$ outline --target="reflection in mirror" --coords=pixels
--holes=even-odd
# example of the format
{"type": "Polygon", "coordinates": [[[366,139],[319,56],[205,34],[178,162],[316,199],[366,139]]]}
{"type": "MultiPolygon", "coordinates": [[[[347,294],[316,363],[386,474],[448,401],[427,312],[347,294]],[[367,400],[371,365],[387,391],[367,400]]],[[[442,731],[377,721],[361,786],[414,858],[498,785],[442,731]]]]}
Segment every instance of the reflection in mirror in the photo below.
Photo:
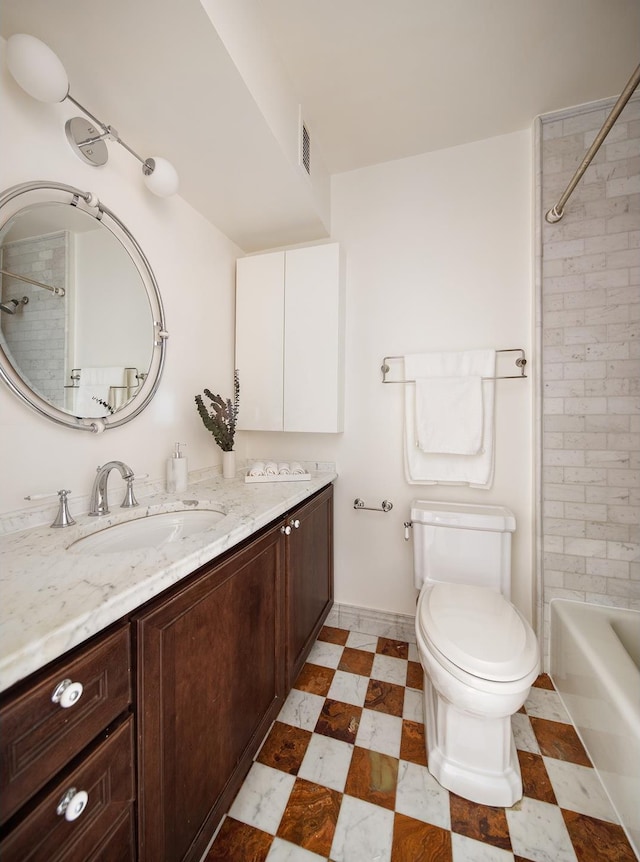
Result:
{"type": "Polygon", "coordinates": [[[7,215],[0,212],[0,352],[2,378],[32,406],[64,424],[97,430],[118,424],[137,414],[155,392],[163,362],[165,337],[161,302],[152,272],[133,237],[116,217],[91,195],[51,183],[15,187],[3,196],[1,204],[20,197],[28,189],[30,202],[7,215]],[[42,188],[70,190],[76,194],[48,195],[33,201],[33,192],[42,188]],[[88,201],[86,209],[78,204],[88,201]]]}

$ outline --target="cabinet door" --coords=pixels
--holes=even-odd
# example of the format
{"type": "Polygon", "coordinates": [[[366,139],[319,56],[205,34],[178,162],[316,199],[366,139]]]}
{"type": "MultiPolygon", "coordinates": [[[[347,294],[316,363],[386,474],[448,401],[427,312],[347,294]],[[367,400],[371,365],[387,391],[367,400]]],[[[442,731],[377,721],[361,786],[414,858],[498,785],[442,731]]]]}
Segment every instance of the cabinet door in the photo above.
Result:
{"type": "Polygon", "coordinates": [[[240,409],[238,423],[239,430],[264,430],[283,431],[283,342],[284,320],[284,252],[279,252],[242,258],[237,261],[236,296],[236,367],[239,371],[241,392],[240,409]]]}
{"type": "Polygon", "coordinates": [[[286,540],[287,554],[287,573],[286,596],[287,618],[287,680],[289,687],[293,684],[324,621],[333,603],[333,486],[330,486],[291,515],[288,522],[292,529],[286,540]]]}
{"type": "Polygon", "coordinates": [[[282,630],[278,609],[282,607],[282,537],[278,526],[221,563],[211,564],[168,598],[159,601],[137,619],[139,674],[138,678],[140,859],[144,862],[173,862],[200,859],[218,822],[231,801],[251,763],[251,758],[281,705],[284,689],[282,630]]]}
{"type": "Polygon", "coordinates": [[[292,432],[339,432],[343,431],[344,325],[344,280],[342,276],[340,248],[338,244],[333,243],[287,251],[285,257],[284,393],[284,430],[292,432]]]}

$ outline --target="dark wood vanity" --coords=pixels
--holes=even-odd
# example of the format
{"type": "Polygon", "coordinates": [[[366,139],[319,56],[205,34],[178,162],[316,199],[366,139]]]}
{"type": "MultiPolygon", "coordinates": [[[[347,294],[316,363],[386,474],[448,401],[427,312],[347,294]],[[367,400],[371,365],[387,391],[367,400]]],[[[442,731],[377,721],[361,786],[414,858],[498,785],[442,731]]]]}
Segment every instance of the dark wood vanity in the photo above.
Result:
{"type": "Polygon", "coordinates": [[[242,782],[258,748],[304,662],[333,602],[333,485],[329,485],[257,533],[188,576],[126,618],[3,693],[0,699],[0,858],[5,862],[41,860],[48,862],[195,862],[202,858],[218,824],[242,782]],[[52,692],[66,679],[83,683],[83,693],[69,709],[51,701],[52,692]],[[57,811],[66,794],[70,815],[57,811]]]}

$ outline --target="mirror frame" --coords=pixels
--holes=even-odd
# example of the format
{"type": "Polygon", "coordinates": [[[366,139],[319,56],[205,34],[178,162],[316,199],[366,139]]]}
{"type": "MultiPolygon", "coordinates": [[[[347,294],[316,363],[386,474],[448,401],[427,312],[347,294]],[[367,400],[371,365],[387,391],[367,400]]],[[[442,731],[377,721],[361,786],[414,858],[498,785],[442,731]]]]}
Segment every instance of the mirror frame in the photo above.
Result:
{"type": "Polygon", "coordinates": [[[97,418],[78,417],[55,406],[37,394],[18,372],[0,342],[0,377],[21,400],[41,415],[66,427],[98,433],[124,424],[132,420],[146,407],[157,391],[165,361],[168,332],[166,332],[163,304],[155,277],[146,256],[132,234],[111,210],[99,201],[96,195],[55,181],[40,181],[15,185],[4,191],[0,199],[0,230],[25,206],[37,203],[57,203],[75,206],[101,222],[123,246],[139,274],[150,304],[153,322],[153,343],[151,363],[140,389],[124,406],[108,416],[97,418]]]}

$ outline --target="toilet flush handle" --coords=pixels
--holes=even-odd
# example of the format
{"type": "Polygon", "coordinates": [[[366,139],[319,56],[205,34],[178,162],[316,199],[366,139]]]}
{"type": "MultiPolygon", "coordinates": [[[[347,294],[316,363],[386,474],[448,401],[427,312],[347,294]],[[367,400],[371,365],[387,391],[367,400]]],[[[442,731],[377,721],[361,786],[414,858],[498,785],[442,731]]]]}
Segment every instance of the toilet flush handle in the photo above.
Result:
{"type": "Polygon", "coordinates": [[[404,524],[404,537],[405,541],[409,541],[410,537],[410,533],[409,531],[412,527],[412,522],[410,521],[405,521],[404,524]]]}

